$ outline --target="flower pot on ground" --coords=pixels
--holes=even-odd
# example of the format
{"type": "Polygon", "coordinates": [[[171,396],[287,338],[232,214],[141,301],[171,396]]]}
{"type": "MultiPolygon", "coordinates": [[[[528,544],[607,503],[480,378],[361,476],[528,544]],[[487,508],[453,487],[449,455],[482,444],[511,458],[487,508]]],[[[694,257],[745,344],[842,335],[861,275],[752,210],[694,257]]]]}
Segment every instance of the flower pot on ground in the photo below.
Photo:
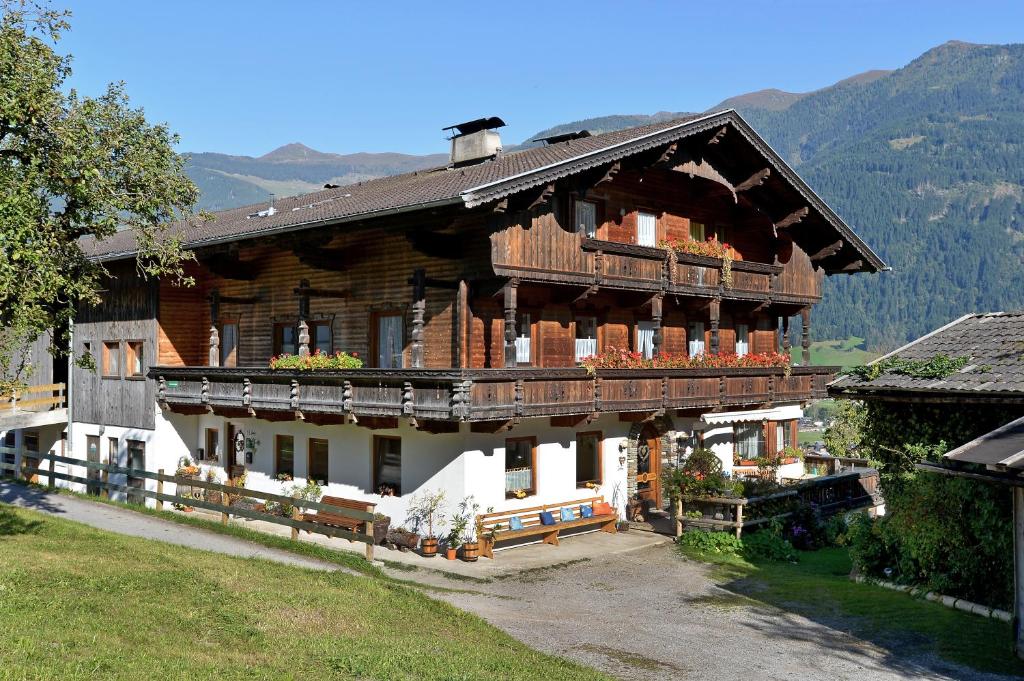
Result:
{"type": "Polygon", "coordinates": [[[481,506],[475,502],[474,495],[469,495],[458,504],[457,511],[451,518],[451,529],[447,538],[448,551],[462,547],[463,560],[470,562],[476,561],[479,556],[479,545],[477,535],[477,516],[481,506]]]}
{"type": "Polygon", "coordinates": [[[431,557],[437,554],[438,541],[435,531],[435,527],[439,529],[445,525],[443,512],[445,493],[442,489],[432,492],[428,490],[412,498],[409,505],[407,522],[416,530],[427,530],[422,542],[421,549],[423,557],[431,557]]]}
{"type": "MultiPolygon", "coordinates": [[[[390,528],[387,534],[387,541],[402,549],[416,549],[420,542],[420,535],[402,527],[390,528]]],[[[434,549],[436,553],[436,542],[434,549]]]]}
{"type": "Polygon", "coordinates": [[[438,539],[435,537],[423,537],[421,544],[421,552],[424,557],[432,557],[437,554],[438,546],[438,539]]]}
{"type": "Polygon", "coordinates": [[[446,559],[454,561],[457,557],[458,548],[448,547],[446,551],[446,559]]]}
{"type": "Polygon", "coordinates": [[[391,521],[390,517],[379,513],[374,514],[373,528],[374,542],[377,544],[382,544],[387,540],[391,521]]]}
{"type": "Polygon", "coordinates": [[[462,547],[462,557],[465,562],[474,562],[478,560],[479,556],[479,542],[475,541],[464,543],[462,547]]]}

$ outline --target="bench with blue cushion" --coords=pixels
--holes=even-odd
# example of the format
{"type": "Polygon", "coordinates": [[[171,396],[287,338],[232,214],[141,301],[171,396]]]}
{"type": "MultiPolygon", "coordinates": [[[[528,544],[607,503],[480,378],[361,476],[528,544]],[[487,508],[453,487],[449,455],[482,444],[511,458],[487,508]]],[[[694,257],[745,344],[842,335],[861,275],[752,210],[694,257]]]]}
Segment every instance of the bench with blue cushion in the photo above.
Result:
{"type": "Polygon", "coordinates": [[[534,537],[539,537],[543,543],[559,546],[559,534],[561,530],[592,526],[604,532],[616,533],[617,514],[613,508],[611,513],[601,514],[594,513],[589,517],[583,517],[582,507],[593,509],[594,504],[604,503],[603,496],[594,497],[552,504],[487,513],[478,515],[476,521],[482,556],[494,559],[493,552],[497,543],[512,540],[534,537]],[[551,513],[553,524],[543,524],[542,514],[551,513]],[[513,523],[521,526],[516,529],[512,528],[513,523]],[[511,519],[519,519],[517,523],[511,519]]]}

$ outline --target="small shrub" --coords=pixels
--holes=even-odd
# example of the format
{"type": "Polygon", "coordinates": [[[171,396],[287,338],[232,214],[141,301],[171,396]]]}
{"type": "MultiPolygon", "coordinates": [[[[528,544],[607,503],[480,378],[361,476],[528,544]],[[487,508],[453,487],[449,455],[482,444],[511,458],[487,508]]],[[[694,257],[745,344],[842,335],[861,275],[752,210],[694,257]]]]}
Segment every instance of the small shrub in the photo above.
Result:
{"type": "Polygon", "coordinates": [[[698,530],[684,533],[679,539],[679,545],[691,549],[700,554],[739,555],[743,548],[743,542],[732,534],[724,532],[709,532],[698,530]]]}
{"type": "Polygon", "coordinates": [[[815,550],[824,546],[828,543],[825,527],[821,520],[820,515],[816,507],[807,503],[799,503],[788,518],[785,527],[785,533],[795,548],[802,550],[815,550]]]}
{"type": "Polygon", "coordinates": [[[795,562],[799,559],[796,551],[791,543],[782,536],[781,527],[778,522],[773,522],[767,528],[745,535],[742,541],[742,556],[747,560],[752,562],[761,561],[776,561],[795,562]]]}
{"type": "Polygon", "coordinates": [[[885,517],[876,519],[872,518],[866,513],[857,513],[851,517],[848,523],[847,538],[850,548],[851,559],[855,567],[865,574],[876,576],[883,576],[886,568],[893,566],[896,561],[896,554],[885,532],[885,517]]]}
{"type": "Polygon", "coordinates": [[[846,516],[841,514],[837,514],[829,518],[824,525],[825,539],[828,545],[841,547],[847,546],[849,542],[848,535],[848,524],[846,516]]]}

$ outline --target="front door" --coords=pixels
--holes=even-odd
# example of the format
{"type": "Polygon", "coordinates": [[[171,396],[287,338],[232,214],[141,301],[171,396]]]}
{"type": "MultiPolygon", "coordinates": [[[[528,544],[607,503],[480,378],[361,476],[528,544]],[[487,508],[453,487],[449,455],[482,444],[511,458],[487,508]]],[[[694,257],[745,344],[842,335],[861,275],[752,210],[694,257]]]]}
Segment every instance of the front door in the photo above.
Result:
{"type": "Polygon", "coordinates": [[[236,425],[228,423],[227,428],[227,450],[224,461],[224,467],[228,477],[233,479],[241,476],[245,470],[245,437],[243,432],[238,429],[236,425]]]}
{"type": "Polygon", "coordinates": [[[660,467],[660,439],[655,429],[650,426],[646,426],[641,433],[637,448],[637,493],[642,500],[652,502],[654,508],[660,507],[660,483],[659,479],[660,467]]]}
{"type": "MultiPolygon", "coordinates": [[[[87,462],[100,463],[100,437],[91,435],[87,437],[87,462]]],[[[87,479],[91,481],[97,481],[87,485],[87,493],[91,495],[99,495],[101,490],[99,483],[102,473],[99,469],[89,468],[87,471],[87,479]]]]}

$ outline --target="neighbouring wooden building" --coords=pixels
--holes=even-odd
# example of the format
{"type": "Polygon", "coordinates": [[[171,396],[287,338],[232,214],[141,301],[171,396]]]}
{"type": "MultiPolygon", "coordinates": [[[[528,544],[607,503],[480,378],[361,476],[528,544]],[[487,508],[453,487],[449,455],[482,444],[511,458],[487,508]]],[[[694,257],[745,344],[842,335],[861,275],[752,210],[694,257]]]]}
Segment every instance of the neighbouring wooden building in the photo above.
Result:
{"type": "Polygon", "coordinates": [[[728,110],[599,135],[566,135],[514,153],[502,153],[493,118],[455,126],[449,165],[218,213],[210,222],[171,226],[197,258],[188,268],[194,287],[136,278],[132,235],[126,232],[88,246],[91,256],[103,261],[113,276],[104,305],[81,313],[74,332],[76,353],[92,353],[99,370],[73,373],[71,448],[76,456],[169,470],[186,454],[225,473],[248,472],[248,486],[279,490],[278,474],[322,481],[331,495],[376,501],[378,510],[401,522],[411,494],[442,487],[453,500],[472,493],[484,508],[511,509],[602,494],[620,510],[634,494],[660,507],[659,471],[703,442],[733,471],[734,457],[777,452],[793,442],[802,403],[824,396],[835,368],[808,366],[813,306],[821,300],[824,275],[879,271],[885,265],[738,115],[728,110]],[[580,359],[622,349],[648,356],[719,358],[790,351],[792,345],[800,365],[727,368],[580,368],[580,359]],[[271,356],[319,351],[359,353],[365,368],[331,372],[271,370],[271,356]],[[733,248],[721,258],[668,247],[715,237],[733,248]],[[787,320],[802,317],[802,336],[791,339],[787,320]]]}
{"type": "Polygon", "coordinates": [[[1008,513],[1005,521],[1013,524],[1014,550],[1014,635],[1017,656],[1024,657],[1024,484],[1024,324],[1024,312],[966,315],[879,359],[875,363],[893,360],[928,361],[938,356],[967,359],[960,369],[942,378],[915,377],[894,371],[884,371],[871,379],[845,375],[830,386],[830,393],[836,397],[883,403],[900,410],[910,419],[917,409],[932,410],[931,418],[935,418],[936,409],[943,416],[957,412],[975,422],[975,432],[986,433],[975,438],[965,433],[952,444],[960,444],[945,454],[940,462],[917,463],[917,469],[930,473],[967,478],[1005,487],[1012,500],[1012,516],[1008,513]]]}

